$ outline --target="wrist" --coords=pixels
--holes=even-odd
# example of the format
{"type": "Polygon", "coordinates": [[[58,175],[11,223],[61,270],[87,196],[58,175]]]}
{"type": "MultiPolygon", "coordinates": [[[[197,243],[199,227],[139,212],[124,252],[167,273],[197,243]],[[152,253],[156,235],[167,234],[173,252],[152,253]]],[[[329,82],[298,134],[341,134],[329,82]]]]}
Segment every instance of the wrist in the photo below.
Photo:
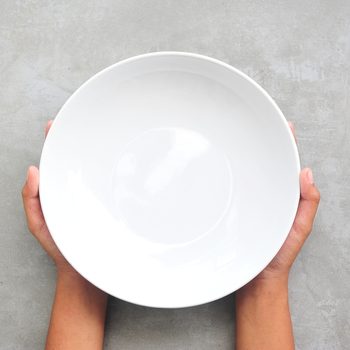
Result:
{"type": "Polygon", "coordinates": [[[237,291],[236,294],[238,298],[244,297],[265,298],[269,298],[273,299],[280,298],[288,298],[288,274],[275,277],[266,278],[258,276],[237,291]]]}
{"type": "Polygon", "coordinates": [[[66,268],[62,267],[58,268],[57,266],[57,280],[61,281],[62,280],[69,282],[67,281],[84,281],[84,279],[77,271],[72,268],[66,268]]]}
{"type": "Polygon", "coordinates": [[[236,292],[235,299],[236,331],[236,349],[244,349],[294,349],[293,340],[292,328],[289,309],[288,296],[288,275],[282,275],[278,278],[262,278],[261,274],[236,292]]]}
{"type": "Polygon", "coordinates": [[[82,276],[74,269],[71,267],[65,267],[61,266],[59,269],[57,266],[57,284],[64,288],[68,289],[72,292],[76,291],[80,294],[88,295],[92,294],[100,299],[107,299],[108,294],[101,290],[97,287],[91,283],[82,276]]]}

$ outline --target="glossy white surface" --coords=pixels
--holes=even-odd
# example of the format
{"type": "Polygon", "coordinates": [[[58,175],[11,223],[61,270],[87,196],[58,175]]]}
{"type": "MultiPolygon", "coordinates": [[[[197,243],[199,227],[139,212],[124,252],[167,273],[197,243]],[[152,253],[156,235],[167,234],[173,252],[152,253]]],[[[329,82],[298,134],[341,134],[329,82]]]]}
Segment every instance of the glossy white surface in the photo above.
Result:
{"type": "Polygon", "coordinates": [[[143,305],[161,307],[184,307],[208,302],[229,294],[249,281],[265,267],[282,245],[294,218],[299,197],[299,158],[293,138],[284,117],[274,102],[257,84],[237,70],[221,62],[200,55],[165,52],[135,57],[116,64],[97,74],[75,92],[62,108],[55,120],[44,146],[40,166],[41,179],[40,192],[44,214],[53,237],[68,261],[87,279],[110,294],[125,300],[143,305]]]}

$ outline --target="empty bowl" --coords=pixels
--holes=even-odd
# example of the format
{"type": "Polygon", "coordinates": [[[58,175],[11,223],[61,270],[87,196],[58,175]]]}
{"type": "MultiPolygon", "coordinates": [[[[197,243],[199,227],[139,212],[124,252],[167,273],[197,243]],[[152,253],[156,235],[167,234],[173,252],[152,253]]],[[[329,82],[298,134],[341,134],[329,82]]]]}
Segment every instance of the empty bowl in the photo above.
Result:
{"type": "Polygon", "coordinates": [[[274,101],[257,83],[235,68],[218,60],[195,54],[175,52],[159,52],[133,57],[117,63],[98,73],[81,86],[65,103],[54,121],[44,145],[40,163],[40,195],[43,212],[53,238],[64,256],[79,273],[99,288],[116,297],[141,305],[167,308],[192,306],[216,300],[238,289],[252,279],[270,262],[284,242],[294,219],[299,199],[299,157],[292,134],[282,113],[274,101]]]}

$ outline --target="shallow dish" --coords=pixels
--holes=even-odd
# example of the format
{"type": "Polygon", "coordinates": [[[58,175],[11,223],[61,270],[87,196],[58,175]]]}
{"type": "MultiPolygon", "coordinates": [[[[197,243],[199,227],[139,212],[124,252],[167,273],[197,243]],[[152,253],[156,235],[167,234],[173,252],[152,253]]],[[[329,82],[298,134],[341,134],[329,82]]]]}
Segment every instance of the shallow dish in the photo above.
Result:
{"type": "Polygon", "coordinates": [[[134,57],[118,63],[97,74],[80,87],[68,100],[57,115],[44,145],[40,165],[40,194],[43,211],[50,231],[61,252],[77,271],[94,284],[111,295],[138,304],[156,307],[186,307],[213,301],[235,291],[256,276],[272,259],[283,243],[293,222],[299,198],[299,159],[297,149],[285,118],[271,97],[254,81],[236,69],[215,59],[195,54],[172,52],[158,52],[134,57]]]}

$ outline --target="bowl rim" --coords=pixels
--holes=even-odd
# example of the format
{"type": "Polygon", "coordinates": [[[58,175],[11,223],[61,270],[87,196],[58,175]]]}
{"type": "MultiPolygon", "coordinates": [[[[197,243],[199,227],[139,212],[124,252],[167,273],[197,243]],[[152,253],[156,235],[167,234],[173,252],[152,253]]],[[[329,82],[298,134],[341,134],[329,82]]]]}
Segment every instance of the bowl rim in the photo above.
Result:
{"type": "MultiPolygon", "coordinates": [[[[287,129],[293,150],[294,160],[298,174],[300,173],[301,167],[299,154],[296,142],[294,136],[284,115],[275,101],[267,92],[263,87],[245,73],[231,65],[215,58],[201,54],[181,51],[156,51],[137,55],[123,59],[99,71],[84,82],[69,96],[57,113],[55,118],[52,123],[51,128],[56,128],[60,121],[60,116],[61,112],[78,93],[87,85],[94,80],[98,79],[100,75],[102,75],[115,68],[135,61],[161,56],[179,56],[199,59],[219,65],[238,75],[247,81],[263,94],[267,101],[273,106],[281,120],[287,129]]],[[[239,289],[245,285],[258,275],[268,265],[264,265],[255,276],[248,278],[238,285],[240,287],[229,292],[225,291],[221,293],[217,293],[216,299],[200,298],[206,300],[200,300],[196,303],[190,302],[174,303],[171,305],[149,304],[151,303],[144,304],[130,300],[124,297],[122,298],[112,293],[108,292],[107,293],[121,300],[137,305],[164,309],[192,307],[219,300],[225,297],[239,289]]],[[[39,173],[42,166],[42,161],[47,151],[47,140],[51,137],[49,132],[43,146],[39,163],[39,173]]],[[[75,270],[83,276],[90,283],[103,290],[103,286],[99,286],[84,275],[80,273],[78,268],[69,262],[75,270]]],[[[292,216],[293,220],[290,226],[291,227],[298,208],[299,198],[292,216]]],[[[39,195],[42,190],[41,182],[39,182],[39,195]]],[[[287,237],[289,232],[286,232],[282,244],[283,244],[287,237]]],[[[48,228],[51,233],[48,221],[47,223],[48,228]]],[[[276,254],[281,247],[282,245],[276,250],[276,254]]],[[[58,248],[63,256],[65,254],[58,248]]],[[[43,214],[46,221],[44,210],[43,214]]],[[[299,195],[300,197],[300,188],[299,195]]]]}

